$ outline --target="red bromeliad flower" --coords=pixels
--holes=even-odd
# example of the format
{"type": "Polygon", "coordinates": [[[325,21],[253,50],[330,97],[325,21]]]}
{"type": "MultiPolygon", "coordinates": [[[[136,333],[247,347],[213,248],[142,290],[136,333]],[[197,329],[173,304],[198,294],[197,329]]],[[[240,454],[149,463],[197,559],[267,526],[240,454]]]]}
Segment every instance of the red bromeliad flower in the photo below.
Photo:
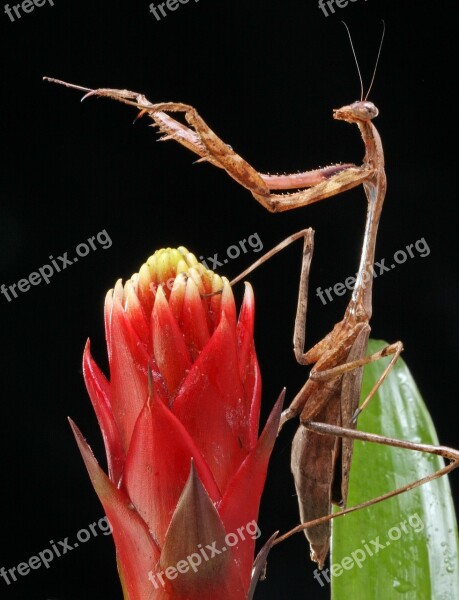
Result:
{"type": "Polygon", "coordinates": [[[269,458],[277,432],[281,403],[279,399],[260,437],[258,431],[261,390],[261,379],[253,342],[254,300],[252,288],[248,283],[238,320],[231,288],[227,280],[206,269],[185,248],[158,250],[124,286],[120,280],[106,296],[105,315],[110,377],[108,381],[91,357],[88,340],[83,359],[84,378],[104,439],[108,465],[108,477],[101,469],[78,429],[72,424],[86,467],[112,527],[125,600],[160,600],[168,598],[192,600],[244,600],[248,593],[256,539],[260,534],[256,521],[269,458]]]}

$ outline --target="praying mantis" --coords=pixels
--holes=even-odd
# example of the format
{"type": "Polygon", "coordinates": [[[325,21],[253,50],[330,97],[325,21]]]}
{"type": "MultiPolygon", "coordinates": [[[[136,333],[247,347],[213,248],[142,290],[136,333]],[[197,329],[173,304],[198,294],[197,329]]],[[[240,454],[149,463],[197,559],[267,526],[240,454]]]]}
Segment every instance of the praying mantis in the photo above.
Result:
{"type": "MultiPolygon", "coordinates": [[[[365,156],[361,166],[345,163],[311,171],[286,175],[269,175],[258,172],[213,132],[191,105],[173,102],[152,104],[141,94],[126,90],[102,89],[92,90],[46,77],[50,81],[87,92],[87,96],[109,97],[136,108],[150,117],[163,135],[162,140],[175,140],[199,156],[199,161],[208,162],[224,170],[241,185],[250,191],[255,199],[270,212],[281,212],[306,206],[363,184],[368,204],[365,231],[359,268],[353,293],[342,320],[313,348],[305,352],[305,334],[308,278],[313,246],[313,230],[304,230],[287,239],[267,254],[271,255],[302,236],[304,242],[300,289],[294,333],[294,355],[300,364],[313,366],[306,382],[282,416],[281,427],[287,420],[300,415],[300,424],[292,445],[292,466],[300,509],[301,525],[274,541],[272,545],[303,529],[311,545],[311,558],[322,567],[329,548],[331,511],[332,501],[345,506],[354,438],[440,455],[451,461],[449,465],[429,476],[365,503],[368,505],[415,487],[451,471],[459,465],[459,452],[451,448],[430,446],[354,431],[358,413],[367,405],[394,365],[403,348],[401,342],[397,342],[370,356],[366,357],[372,309],[372,278],[368,276],[374,261],[378,225],[386,193],[386,178],[384,168],[384,154],[380,136],[372,121],[379,113],[374,104],[364,99],[334,111],[334,118],[356,124],[360,131],[365,147],[365,156]],[[364,402],[358,410],[363,365],[391,355],[390,362],[364,402]],[[187,126],[168,114],[184,113],[187,126]],[[281,195],[278,190],[296,190],[281,195]]],[[[267,258],[266,255],[232,282],[234,284],[267,258]]],[[[339,515],[359,509],[361,505],[340,511],[339,515]]]]}

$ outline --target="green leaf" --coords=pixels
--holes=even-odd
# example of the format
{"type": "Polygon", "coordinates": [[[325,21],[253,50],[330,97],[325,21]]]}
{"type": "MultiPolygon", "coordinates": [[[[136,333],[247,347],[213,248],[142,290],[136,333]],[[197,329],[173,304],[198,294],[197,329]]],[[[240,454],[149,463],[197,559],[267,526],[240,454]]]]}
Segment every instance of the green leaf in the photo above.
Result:
{"type": "MultiPolygon", "coordinates": [[[[459,600],[459,551],[456,519],[448,479],[443,477],[415,489],[365,509],[334,520],[331,559],[331,583],[333,600],[459,600]]],[[[359,430],[401,439],[438,445],[438,441],[432,421],[413,379],[405,363],[400,358],[379,391],[359,418],[358,425],[359,430]]],[[[425,476],[444,466],[443,459],[432,455],[356,440],[350,478],[348,506],[353,506],[425,476]]],[[[386,358],[365,367],[361,399],[364,399],[390,360],[386,358]]],[[[370,340],[369,355],[384,347],[386,342],[370,340]]]]}

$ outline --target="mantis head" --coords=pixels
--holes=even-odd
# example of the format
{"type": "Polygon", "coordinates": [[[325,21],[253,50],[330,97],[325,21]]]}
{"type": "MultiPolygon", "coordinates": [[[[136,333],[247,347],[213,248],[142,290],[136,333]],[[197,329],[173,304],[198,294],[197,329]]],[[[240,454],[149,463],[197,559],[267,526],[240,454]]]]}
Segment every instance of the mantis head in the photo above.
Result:
{"type": "Polygon", "coordinates": [[[334,109],[333,113],[333,117],[338,120],[343,120],[351,123],[355,123],[361,121],[369,121],[376,117],[379,113],[379,111],[375,105],[371,102],[366,100],[361,100],[355,102],[350,105],[346,105],[338,109],[334,109]]]}

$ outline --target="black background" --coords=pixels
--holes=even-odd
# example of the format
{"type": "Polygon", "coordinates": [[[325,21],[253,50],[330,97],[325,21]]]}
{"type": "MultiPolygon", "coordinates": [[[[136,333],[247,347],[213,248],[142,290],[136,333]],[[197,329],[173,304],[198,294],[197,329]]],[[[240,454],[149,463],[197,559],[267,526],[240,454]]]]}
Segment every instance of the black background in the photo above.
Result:
{"type": "MultiPolygon", "coordinates": [[[[128,278],[156,248],[184,244],[198,255],[211,256],[257,231],[266,250],[298,229],[310,226],[316,230],[308,321],[308,347],[323,336],[342,315],[348,296],[323,305],[313,291],[342,281],[356,271],[366,207],[362,188],[291,213],[270,215],[222,171],[207,165],[194,165],[192,153],[171,143],[158,145],[146,119],[132,126],[135,110],[103,99],[79,103],[80,93],[42,82],[45,74],[91,87],[120,87],[144,92],[151,101],[177,100],[192,104],[220,136],[262,172],[288,172],[343,161],[360,162],[364,152],[357,128],[332,120],[332,109],[357,99],[360,94],[355,65],[341,19],[349,23],[366,83],[371,77],[384,18],[388,29],[371,99],[381,109],[376,124],[383,138],[389,186],[379,233],[376,258],[387,258],[424,236],[431,250],[429,257],[410,259],[374,282],[373,337],[405,342],[405,357],[428,404],[443,444],[459,445],[455,420],[457,356],[457,248],[454,122],[456,109],[454,56],[457,27],[457,3],[450,0],[435,2],[357,0],[326,18],[315,1],[192,0],[158,22],[148,10],[148,2],[54,0],[54,8],[46,4],[12,23],[0,7],[2,74],[2,161],[0,223],[0,283],[12,284],[56,257],[105,228],[114,244],[107,250],[100,249],[9,303],[1,295],[2,370],[0,444],[2,491],[0,566],[12,567],[47,547],[50,539],[74,538],[77,531],[103,516],[66,421],[66,415],[74,417],[99,457],[103,456],[102,442],[81,375],[81,354],[87,336],[91,337],[95,358],[106,369],[102,311],[104,295],[118,277],[128,278]]],[[[251,276],[257,299],[256,343],[264,379],[263,420],[283,384],[291,396],[306,378],[306,370],[295,363],[291,347],[301,246],[296,244],[251,276]]],[[[8,587],[0,579],[0,598],[24,600],[121,599],[111,537],[101,536],[8,587]]],[[[256,598],[327,598],[329,593],[315,582],[302,535],[272,553],[268,582],[259,586],[256,598]]],[[[277,527],[282,531],[297,523],[296,502],[289,473],[289,443],[293,427],[279,439],[274,453],[259,522],[265,539],[277,527]]],[[[222,273],[233,277],[258,256],[250,252],[228,263],[222,273]]],[[[452,485],[458,499],[459,485],[453,474],[452,485]]]]}

